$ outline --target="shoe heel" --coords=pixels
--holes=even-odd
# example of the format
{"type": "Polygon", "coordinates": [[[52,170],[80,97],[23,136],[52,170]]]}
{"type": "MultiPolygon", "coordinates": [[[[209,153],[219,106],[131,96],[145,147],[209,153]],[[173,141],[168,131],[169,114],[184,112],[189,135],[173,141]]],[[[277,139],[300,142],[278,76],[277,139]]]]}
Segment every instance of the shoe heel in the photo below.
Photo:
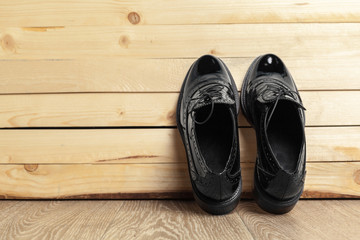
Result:
{"type": "Polygon", "coordinates": [[[253,191],[253,195],[256,202],[264,211],[275,214],[284,214],[290,211],[294,208],[300,197],[302,193],[302,191],[296,196],[294,198],[287,200],[279,200],[272,197],[267,194],[258,184],[255,177],[254,187],[253,191]]]}
{"type": "Polygon", "coordinates": [[[229,213],[233,211],[237,206],[240,200],[240,196],[242,191],[242,185],[240,181],[239,185],[234,194],[231,198],[221,202],[215,202],[205,197],[200,193],[195,190],[197,189],[193,187],[194,193],[193,195],[195,200],[200,207],[205,211],[210,214],[217,215],[224,215],[229,213]]]}

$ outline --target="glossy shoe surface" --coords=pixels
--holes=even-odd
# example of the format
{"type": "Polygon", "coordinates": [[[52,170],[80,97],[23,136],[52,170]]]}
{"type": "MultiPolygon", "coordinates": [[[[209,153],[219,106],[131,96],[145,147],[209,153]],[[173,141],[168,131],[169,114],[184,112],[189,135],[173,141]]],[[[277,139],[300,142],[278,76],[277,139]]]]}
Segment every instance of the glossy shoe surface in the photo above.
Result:
{"type": "Polygon", "coordinates": [[[304,187],[306,158],[306,145],[304,128],[305,124],[305,118],[304,109],[300,96],[293,79],[285,65],[280,58],[272,54],[267,54],[256,58],[251,65],[245,77],[241,92],[241,105],[244,115],[256,131],[257,145],[257,156],[254,177],[254,196],[258,204],[266,211],[279,214],[288,212],[294,207],[301,195],[304,187]]]}
{"type": "Polygon", "coordinates": [[[206,55],[198,59],[191,67],[187,74],[181,89],[177,109],[177,124],[186,151],[190,178],[195,199],[202,209],[212,214],[225,214],[230,212],[236,207],[240,197],[241,189],[240,157],[238,131],[237,117],[239,108],[239,97],[237,89],[229,71],[223,62],[214,56],[206,55]]]}

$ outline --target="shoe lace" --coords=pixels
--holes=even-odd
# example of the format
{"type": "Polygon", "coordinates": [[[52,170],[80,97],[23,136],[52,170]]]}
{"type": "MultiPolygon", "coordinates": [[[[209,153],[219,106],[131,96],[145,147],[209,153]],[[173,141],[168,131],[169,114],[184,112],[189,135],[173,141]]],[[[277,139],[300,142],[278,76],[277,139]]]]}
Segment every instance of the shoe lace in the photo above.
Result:
{"type": "Polygon", "coordinates": [[[222,99],[225,90],[226,91],[230,91],[231,90],[229,86],[225,85],[215,84],[213,84],[209,86],[198,90],[198,96],[196,97],[192,97],[189,102],[195,101],[192,105],[192,107],[188,110],[188,114],[190,114],[192,118],[195,123],[201,125],[206,123],[211,117],[214,111],[215,100],[222,99]],[[211,108],[210,112],[206,118],[205,120],[201,121],[196,120],[196,117],[194,117],[195,108],[198,104],[202,104],[206,105],[209,102],[211,102],[211,108]]]}
{"type": "Polygon", "coordinates": [[[278,103],[280,99],[287,96],[294,100],[292,101],[302,109],[305,110],[307,109],[303,106],[301,98],[298,92],[289,89],[282,84],[277,81],[276,80],[270,83],[269,83],[262,80],[260,81],[254,81],[253,84],[252,88],[256,88],[258,93],[256,97],[256,98],[260,97],[266,101],[267,102],[273,102],[269,116],[266,124],[266,128],[268,128],[268,126],[278,103]],[[300,101],[300,103],[296,101],[296,96],[300,101]]]}

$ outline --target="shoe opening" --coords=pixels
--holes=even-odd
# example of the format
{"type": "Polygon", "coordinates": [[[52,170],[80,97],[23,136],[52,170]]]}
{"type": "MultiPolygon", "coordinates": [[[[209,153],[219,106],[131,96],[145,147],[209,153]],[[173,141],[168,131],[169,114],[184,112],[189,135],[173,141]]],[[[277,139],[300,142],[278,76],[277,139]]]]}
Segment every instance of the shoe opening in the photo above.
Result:
{"type": "Polygon", "coordinates": [[[279,100],[279,101],[268,125],[267,132],[268,139],[273,152],[276,158],[280,165],[286,172],[291,173],[295,171],[296,169],[304,137],[303,127],[301,121],[299,113],[299,108],[293,103],[289,101],[279,100]]]}
{"type": "MultiPolygon", "coordinates": [[[[220,173],[224,171],[227,162],[232,148],[233,139],[236,126],[234,123],[233,115],[228,105],[224,104],[215,104],[213,111],[210,118],[203,124],[196,124],[195,127],[196,134],[201,154],[204,158],[207,165],[214,173],[220,173]]],[[[195,117],[198,122],[202,121],[208,117],[211,110],[211,106],[209,105],[196,110],[195,117]]]]}

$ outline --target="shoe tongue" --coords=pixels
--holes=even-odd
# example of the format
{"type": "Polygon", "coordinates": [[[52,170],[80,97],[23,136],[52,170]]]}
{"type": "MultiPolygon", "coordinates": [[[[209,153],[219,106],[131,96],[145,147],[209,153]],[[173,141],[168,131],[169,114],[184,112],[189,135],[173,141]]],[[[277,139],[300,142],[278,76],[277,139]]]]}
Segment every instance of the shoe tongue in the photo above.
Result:
{"type": "Polygon", "coordinates": [[[214,109],[216,106],[217,105],[228,105],[230,107],[233,103],[234,105],[235,101],[226,100],[222,100],[216,99],[214,100],[210,100],[205,102],[200,103],[196,103],[194,106],[193,110],[195,111],[208,107],[210,112],[211,107],[210,109],[208,106],[212,106],[210,105],[214,104],[214,109]],[[213,103],[211,102],[213,101],[213,103]]]}
{"type": "Polygon", "coordinates": [[[235,101],[233,96],[231,96],[226,87],[219,85],[216,85],[197,91],[194,95],[195,98],[198,98],[198,101],[194,101],[194,104],[192,108],[193,110],[197,110],[199,109],[213,104],[216,105],[218,104],[229,105],[229,106],[235,104],[235,101]],[[207,90],[211,89],[211,93],[207,90]]]}
{"type": "Polygon", "coordinates": [[[259,102],[266,103],[272,103],[278,100],[284,100],[292,102],[298,105],[296,96],[292,96],[288,94],[284,94],[278,97],[274,94],[274,90],[272,89],[282,88],[286,91],[289,91],[285,89],[287,89],[288,88],[284,82],[283,84],[283,78],[281,74],[277,73],[273,73],[272,75],[262,75],[257,78],[258,79],[263,81],[266,82],[266,85],[259,85],[261,89],[261,87],[265,87],[268,88],[264,90],[263,94],[259,95],[257,99],[259,102]],[[266,86],[271,86],[269,87],[266,86]]]}

